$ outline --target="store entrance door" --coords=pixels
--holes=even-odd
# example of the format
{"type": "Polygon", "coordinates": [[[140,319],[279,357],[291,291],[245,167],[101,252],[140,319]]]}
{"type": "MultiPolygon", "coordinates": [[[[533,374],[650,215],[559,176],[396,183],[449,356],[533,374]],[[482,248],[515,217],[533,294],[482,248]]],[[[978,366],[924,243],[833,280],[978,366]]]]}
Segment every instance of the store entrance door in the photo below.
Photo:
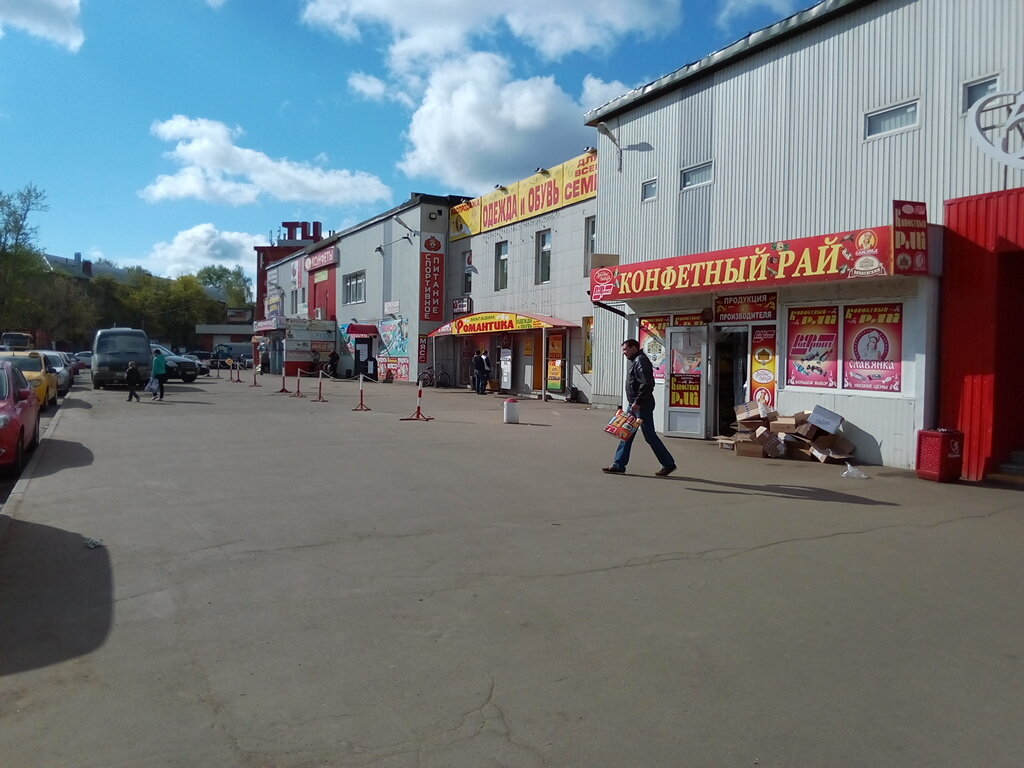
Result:
{"type": "Polygon", "coordinates": [[[703,439],[708,437],[708,423],[709,401],[707,387],[706,362],[708,358],[708,328],[704,326],[668,327],[666,333],[669,352],[668,388],[669,392],[665,435],[703,439]]]}
{"type": "Polygon", "coordinates": [[[714,341],[712,357],[713,363],[713,377],[714,429],[716,435],[731,435],[736,431],[730,426],[735,420],[735,406],[749,401],[749,350],[750,336],[749,325],[740,326],[718,326],[713,329],[714,341]]]}

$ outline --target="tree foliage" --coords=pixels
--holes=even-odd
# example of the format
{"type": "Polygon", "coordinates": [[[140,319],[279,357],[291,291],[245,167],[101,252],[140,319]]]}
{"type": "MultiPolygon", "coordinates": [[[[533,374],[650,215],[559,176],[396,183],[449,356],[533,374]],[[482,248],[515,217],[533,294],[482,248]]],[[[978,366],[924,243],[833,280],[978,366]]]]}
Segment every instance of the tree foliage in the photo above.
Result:
{"type": "Polygon", "coordinates": [[[214,286],[222,291],[230,306],[244,307],[251,304],[251,283],[240,266],[232,271],[223,266],[205,267],[196,276],[186,275],[173,279],[156,277],[140,267],[129,267],[127,281],[121,282],[105,275],[86,280],[72,274],[52,270],[43,253],[35,246],[36,228],[30,225],[31,213],[48,210],[43,192],[30,185],[13,195],[0,192],[0,329],[20,329],[45,332],[52,341],[60,340],[79,348],[88,347],[96,328],[118,326],[144,328],[152,338],[171,344],[188,344],[194,340],[196,325],[223,322],[224,305],[207,295],[204,286],[214,286]]]}

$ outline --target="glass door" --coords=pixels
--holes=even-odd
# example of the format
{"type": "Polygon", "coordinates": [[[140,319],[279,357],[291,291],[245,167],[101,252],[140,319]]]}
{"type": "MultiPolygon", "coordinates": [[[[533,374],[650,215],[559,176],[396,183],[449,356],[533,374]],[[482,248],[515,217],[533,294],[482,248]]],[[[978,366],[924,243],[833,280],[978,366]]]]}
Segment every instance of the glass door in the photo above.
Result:
{"type": "Polygon", "coordinates": [[[666,331],[669,352],[667,424],[665,434],[672,436],[702,438],[708,438],[708,406],[706,362],[708,358],[708,326],[690,326],[686,327],[669,327],[666,331]]]}

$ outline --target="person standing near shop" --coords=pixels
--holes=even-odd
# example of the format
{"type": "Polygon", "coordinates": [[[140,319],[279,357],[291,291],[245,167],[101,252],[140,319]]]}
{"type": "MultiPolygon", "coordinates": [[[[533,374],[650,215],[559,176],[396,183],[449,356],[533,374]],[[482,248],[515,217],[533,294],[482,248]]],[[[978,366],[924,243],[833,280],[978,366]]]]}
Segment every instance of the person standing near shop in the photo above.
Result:
{"type": "Polygon", "coordinates": [[[158,381],[158,391],[153,393],[153,400],[162,400],[164,397],[164,388],[167,377],[166,358],[158,347],[154,352],[152,363],[152,376],[158,381]]]}
{"type": "Polygon", "coordinates": [[[487,388],[492,375],[492,367],[489,359],[487,350],[482,350],[480,353],[483,363],[483,371],[478,393],[482,395],[486,394],[487,388]]]}
{"type": "Polygon", "coordinates": [[[481,350],[476,350],[472,360],[473,369],[472,382],[474,390],[477,394],[482,394],[481,385],[484,374],[484,363],[481,350]]]}
{"type": "MultiPolygon", "coordinates": [[[[628,409],[642,420],[641,428],[644,438],[651,447],[662,466],[655,474],[662,477],[669,475],[677,468],[673,457],[657,434],[654,424],[655,399],[653,394],[654,386],[653,364],[641,349],[638,340],[628,339],[622,343],[622,353],[630,363],[627,373],[626,384],[626,395],[629,401],[628,409]]],[[[631,445],[637,434],[635,432],[629,439],[620,441],[611,465],[601,468],[603,472],[611,474],[623,474],[630,459],[631,445]]]]}

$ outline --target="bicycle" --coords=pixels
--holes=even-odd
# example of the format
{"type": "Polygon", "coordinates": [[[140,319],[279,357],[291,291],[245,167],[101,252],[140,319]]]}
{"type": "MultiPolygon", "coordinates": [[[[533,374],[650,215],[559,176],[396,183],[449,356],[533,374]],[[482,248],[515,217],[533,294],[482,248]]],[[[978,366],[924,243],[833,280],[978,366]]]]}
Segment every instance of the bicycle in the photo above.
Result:
{"type": "Polygon", "coordinates": [[[451,380],[443,365],[440,365],[438,372],[435,377],[433,366],[430,366],[418,375],[417,382],[421,387],[449,387],[451,384],[451,380]]]}

